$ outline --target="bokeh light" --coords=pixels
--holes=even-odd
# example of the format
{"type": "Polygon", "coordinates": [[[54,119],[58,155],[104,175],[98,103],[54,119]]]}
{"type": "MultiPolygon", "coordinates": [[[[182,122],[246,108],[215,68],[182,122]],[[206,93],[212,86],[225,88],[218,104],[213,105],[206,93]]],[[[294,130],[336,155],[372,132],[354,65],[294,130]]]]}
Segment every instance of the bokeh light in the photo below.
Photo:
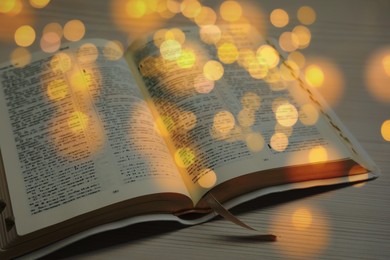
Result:
{"type": "Polygon", "coordinates": [[[273,134],[270,140],[270,145],[272,149],[279,152],[283,152],[287,147],[289,143],[288,137],[286,134],[279,132],[273,134]]]}
{"type": "Polygon", "coordinates": [[[47,87],[47,94],[50,100],[57,101],[58,101],[65,98],[68,94],[69,90],[67,83],[62,79],[57,79],[50,82],[49,83],[47,87]]]}
{"type": "Polygon", "coordinates": [[[124,48],[121,42],[117,41],[110,41],[106,44],[105,45],[103,50],[103,54],[106,59],[114,61],[114,60],[118,60],[122,57],[123,57],[124,52],[124,48]]]}
{"type": "Polygon", "coordinates": [[[11,54],[10,57],[10,61],[13,66],[20,68],[24,67],[30,63],[31,61],[31,54],[27,49],[22,47],[17,47],[19,48],[14,49],[11,54]]]}
{"type": "Polygon", "coordinates": [[[193,50],[189,49],[186,49],[182,50],[180,57],[176,60],[177,64],[180,68],[188,69],[193,67],[196,61],[196,56],[193,50]]]}
{"type": "Polygon", "coordinates": [[[43,52],[50,53],[56,52],[60,48],[61,44],[61,38],[57,33],[49,31],[43,34],[40,41],[40,46],[43,52]]]}
{"type": "Polygon", "coordinates": [[[142,0],[128,0],[126,4],[125,8],[127,15],[131,18],[139,18],[145,15],[147,10],[147,8],[146,1],[142,0]]]}
{"type": "Polygon", "coordinates": [[[99,52],[96,46],[92,43],[86,43],[82,45],[81,45],[77,51],[77,53],[76,55],[79,62],[84,63],[91,63],[96,61],[98,57],[99,53],[99,52]]]}
{"type": "Polygon", "coordinates": [[[30,26],[29,25],[25,25],[20,27],[16,30],[14,37],[16,44],[21,47],[27,47],[31,45],[35,40],[36,36],[35,30],[30,26]]]}
{"type": "Polygon", "coordinates": [[[207,79],[215,81],[221,79],[224,73],[224,68],[222,64],[217,61],[212,60],[207,62],[206,63],[203,68],[203,73],[204,75],[207,79]]]}
{"type": "Polygon", "coordinates": [[[85,33],[85,27],[84,23],[80,20],[69,20],[65,25],[63,30],[64,36],[67,40],[72,41],[78,41],[82,39],[84,37],[85,33]]]}
{"type": "Polygon", "coordinates": [[[201,10],[197,16],[195,17],[195,21],[198,26],[212,25],[216,23],[217,18],[217,14],[215,12],[212,8],[206,6],[202,6],[201,10]]]}
{"type": "Polygon", "coordinates": [[[51,0],[29,0],[29,1],[32,7],[33,6],[35,8],[43,8],[47,6],[49,4],[51,0]]]}
{"type": "Polygon", "coordinates": [[[170,39],[172,40],[166,40],[160,44],[160,52],[162,56],[165,60],[172,61],[176,60],[181,56],[182,50],[181,44],[178,41],[174,40],[170,39]]]}
{"type": "Polygon", "coordinates": [[[185,148],[181,148],[176,151],[174,155],[174,158],[177,165],[182,168],[186,168],[193,164],[195,161],[195,155],[193,151],[190,148],[186,147],[185,148]]]}
{"type": "Polygon", "coordinates": [[[318,120],[319,114],[318,110],[314,105],[310,104],[305,104],[300,107],[299,115],[299,119],[302,124],[307,125],[315,125],[318,120]]]}
{"type": "Polygon", "coordinates": [[[279,44],[282,49],[287,52],[292,52],[299,48],[299,40],[298,36],[294,33],[290,32],[283,32],[279,37],[279,44]]]}
{"type": "Polygon", "coordinates": [[[386,120],[382,123],[381,128],[381,134],[384,140],[389,141],[390,143],[390,120],[386,120]]]}
{"type": "Polygon", "coordinates": [[[303,6],[299,8],[297,13],[297,17],[300,22],[305,25],[309,25],[313,24],[316,20],[316,13],[314,9],[308,6],[303,6]]]}
{"type": "Polygon", "coordinates": [[[218,47],[218,57],[220,60],[222,62],[226,64],[230,64],[236,61],[238,57],[238,50],[236,46],[232,43],[224,43],[218,47]]]}
{"type": "Polygon", "coordinates": [[[312,163],[322,162],[327,161],[328,157],[328,153],[326,149],[322,146],[316,146],[312,148],[311,148],[309,152],[309,162],[312,163]]]}
{"type": "Polygon", "coordinates": [[[183,15],[188,18],[193,18],[197,16],[201,11],[202,5],[196,0],[184,0],[181,4],[180,8],[183,15]]]}
{"type": "Polygon", "coordinates": [[[209,188],[213,187],[216,183],[217,179],[217,175],[215,173],[212,169],[205,169],[201,171],[199,181],[198,179],[198,183],[201,187],[205,188],[209,188]]]}
{"type": "Polygon", "coordinates": [[[264,140],[263,136],[259,133],[255,132],[253,132],[246,135],[245,140],[247,146],[250,151],[255,152],[259,152],[263,150],[264,146],[264,140]]]}
{"type": "Polygon", "coordinates": [[[50,23],[46,25],[45,26],[43,30],[43,35],[47,33],[56,33],[60,39],[63,35],[63,30],[61,25],[58,23],[50,23]]]}
{"type": "Polygon", "coordinates": [[[265,62],[269,68],[273,68],[277,66],[280,60],[279,54],[278,53],[272,46],[268,45],[263,45],[259,47],[256,52],[256,56],[258,60],[260,63],[265,62]]]}
{"type": "Polygon", "coordinates": [[[282,104],[276,109],[275,116],[278,123],[283,126],[288,127],[292,126],[297,122],[298,118],[298,112],[294,105],[293,105],[289,103],[286,103],[282,104]]]}
{"type": "Polygon", "coordinates": [[[378,101],[386,103],[390,103],[390,50],[390,46],[386,46],[381,48],[374,51],[370,56],[367,63],[365,73],[366,84],[371,95],[378,101]]]}
{"type": "Polygon", "coordinates": [[[275,9],[271,12],[270,16],[270,20],[273,26],[280,28],[285,27],[289,22],[289,16],[287,12],[285,10],[281,9],[275,9]]]}
{"type": "Polygon", "coordinates": [[[324,81],[324,73],[320,67],[314,64],[313,65],[307,66],[305,70],[305,76],[306,82],[310,85],[314,87],[320,87],[323,85],[324,81]]]}
{"type": "Polygon", "coordinates": [[[227,0],[222,3],[220,7],[220,14],[221,16],[225,21],[232,22],[238,21],[241,17],[243,12],[242,7],[239,2],[227,0]]]}
{"type": "Polygon", "coordinates": [[[183,111],[185,112],[181,112],[178,119],[178,124],[180,128],[185,130],[188,131],[192,129],[196,126],[197,121],[197,117],[196,116],[193,112],[189,111],[183,111]]]}
{"type": "Polygon", "coordinates": [[[208,44],[216,44],[221,38],[222,33],[220,28],[218,26],[214,25],[204,25],[206,26],[202,26],[200,30],[200,36],[202,41],[208,44]]]}
{"type": "Polygon", "coordinates": [[[317,259],[326,247],[328,245],[329,237],[329,225],[327,221],[327,218],[322,211],[310,205],[295,205],[281,208],[274,219],[269,233],[277,234],[281,234],[276,245],[281,253],[285,256],[286,259],[317,259]]]}
{"type": "Polygon", "coordinates": [[[305,65],[306,59],[304,55],[301,52],[297,51],[293,51],[295,52],[291,52],[288,56],[288,60],[290,60],[294,62],[298,65],[299,68],[303,68],[305,65]]]}
{"type": "Polygon", "coordinates": [[[221,111],[217,113],[216,113],[213,120],[213,128],[218,132],[223,133],[227,133],[231,131],[234,128],[235,124],[235,119],[233,115],[228,111],[221,111]]]}
{"type": "Polygon", "coordinates": [[[15,8],[16,4],[16,0],[2,0],[0,3],[0,13],[8,13],[10,12],[15,8]]]}
{"type": "Polygon", "coordinates": [[[310,44],[311,40],[311,33],[309,29],[306,26],[300,25],[297,26],[293,28],[292,33],[296,36],[297,40],[298,47],[301,49],[307,48],[310,44]]]}
{"type": "Polygon", "coordinates": [[[71,57],[67,54],[63,52],[59,52],[53,56],[50,62],[50,66],[53,72],[54,71],[55,72],[60,71],[61,73],[65,73],[70,70],[71,70],[72,66],[72,61],[71,57]]]}
{"type": "Polygon", "coordinates": [[[194,80],[194,86],[195,90],[199,93],[205,94],[209,93],[213,90],[215,85],[215,81],[207,79],[203,74],[199,74],[194,80]]]}
{"type": "Polygon", "coordinates": [[[308,85],[316,84],[316,89],[327,102],[329,105],[333,106],[337,105],[340,101],[344,92],[345,85],[344,81],[344,77],[339,68],[334,62],[328,59],[320,57],[308,57],[306,61],[306,68],[304,69],[305,73],[304,77],[308,85]],[[313,75],[309,75],[305,72],[309,72],[312,71],[315,73],[313,75]]]}

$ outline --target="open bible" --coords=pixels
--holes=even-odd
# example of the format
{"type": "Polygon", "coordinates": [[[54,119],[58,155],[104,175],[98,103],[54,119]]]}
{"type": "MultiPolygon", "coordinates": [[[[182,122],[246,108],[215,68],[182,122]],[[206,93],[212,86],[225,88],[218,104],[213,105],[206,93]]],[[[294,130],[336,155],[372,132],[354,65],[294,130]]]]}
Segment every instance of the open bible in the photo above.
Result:
{"type": "Polygon", "coordinates": [[[227,208],[268,193],[292,189],[359,181],[375,178],[379,170],[318,94],[300,78],[300,72],[288,62],[272,43],[259,37],[244,37],[238,28],[225,29],[217,45],[226,44],[216,50],[213,33],[200,35],[196,29],[185,28],[178,34],[160,34],[134,42],[123,57],[119,48],[108,41],[94,39],[65,45],[55,54],[34,54],[30,63],[24,67],[4,63],[0,69],[0,116],[2,124],[0,132],[1,164],[0,183],[0,241],[2,258],[16,257],[60,241],[71,242],[94,233],[137,222],[155,220],[176,220],[185,224],[196,224],[214,217],[206,196],[210,193],[227,208]],[[189,220],[186,216],[193,213],[200,213],[189,220]]]}

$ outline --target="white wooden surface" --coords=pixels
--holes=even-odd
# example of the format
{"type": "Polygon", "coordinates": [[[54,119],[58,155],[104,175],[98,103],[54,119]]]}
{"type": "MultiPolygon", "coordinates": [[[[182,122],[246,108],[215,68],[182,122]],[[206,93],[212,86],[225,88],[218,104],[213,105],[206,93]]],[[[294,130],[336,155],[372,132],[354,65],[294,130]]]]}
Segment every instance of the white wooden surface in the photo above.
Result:
{"type": "MultiPolygon", "coordinates": [[[[374,51],[386,46],[390,46],[390,1],[385,0],[303,1],[296,0],[290,1],[275,0],[273,1],[251,1],[261,7],[265,15],[276,8],[282,8],[294,16],[297,8],[303,5],[309,5],[317,11],[317,22],[310,26],[313,36],[311,47],[303,51],[305,55],[326,57],[336,65],[344,79],[344,91],[338,104],[334,106],[335,111],[383,171],[381,177],[360,187],[351,186],[334,189],[318,189],[307,191],[297,191],[279,195],[273,195],[250,202],[233,210],[240,218],[253,227],[279,235],[279,241],[274,243],[257,241],[252,234],[222,219],[218,219],[201,225],[190,227],[183,227],[175,223],[162,222],[141,224],[95,236],[76,243],[50,255],[46,259],[59,258],[84,259],[294,259],[390,259],[390,143],[383,140],[380,133],[380,128],[383,121],[390,118],[390,103],[381,102],[371,95],[364,80],[364,73],[369,57],[374,51]],[[311,217],[302,218],[298,227],[293,223],[294,213],[304,215],[309,213],[311,217]]],[[[129,36],[114,25],[109,5],[110,1],[83,1],[69,0],[67,1],[54,1],[47,7],[41,10],[35,10],[34,28],[40,33],[44,25],[50,22],[58,22],[62,24],[71,19],[80,19],[85,22],[87,31],[85,38],[96,37],[125,41],[129,36]]],[[[0,42],[0,62],[7,61],[15,45],[12,41],[0,42]]],[[[273,28],[269,26],[268,31],[271,36],[278,36],[283,30],[273,28]]],[[[205,5],[217,7],[220,1],[202,1],[205,5]]],[[[136,31],[142,31],[144,23],[132,23],[136,31]]],[[[185,19],[172,19],[169,23],[173,25],[186,22],[185,19]]],[[[8,24],[1,23],[0,33],[4,34],[8,24]]],[[[29,50],[37,50],[39,45],[35,43],[29,50]]],[[[390,80],[382,82],[390,88],[390,80]]],[[[292,23],[298,21],[292,16],[292,23]]]]}

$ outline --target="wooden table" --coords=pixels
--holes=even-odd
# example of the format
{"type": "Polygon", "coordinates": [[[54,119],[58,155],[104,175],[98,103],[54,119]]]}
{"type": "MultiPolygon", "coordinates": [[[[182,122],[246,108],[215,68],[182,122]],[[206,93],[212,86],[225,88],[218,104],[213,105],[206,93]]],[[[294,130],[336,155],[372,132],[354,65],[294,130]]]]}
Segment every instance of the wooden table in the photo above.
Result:
{"type": "MultiPolygon", "coordinates": [[[[382,170],[382,176],[361,186],[351,186],[328,189],[320,188],[268,196],[252,201],[233,209],[233,213],[249,225],[262,230],[282,233],[280,241],[274,243],[257,241],[244,230],[220,218],[198,226],[184,227],[176,223],[164,222],[144,223],[90,237],[51,254],[47,259],[64,257],[75,259],[255,259],[390,259],[390,142],[386,142],[381,135],[381,124],[390,118],[390,99],[373,95],[365,76],[370,58],[384,47],[390,48],[390,1],[385,0],[303,1],[275,1],[252,1],[253,5],[265,15],[268,35],[277,37],[284,31],[299,23],[295,14],[299,7],[306,5],[312,6],[318,15],[315,23],[308,26],[312,33],[312,41],[309,47],[302,51],[308,59],[322,62],[331,66],[342,79],[340,86],[343,90],[336,98],[325,91],[325,95],[341,119],[382,170]],[[283,8],[290,16],[290,27],[279,29],[271,26],[267,15],[275,8],[283,8]],[[292,221],[294,214],[306,216],[306,220],[300,225],[310,225],[309,229],[294,225],[292,221]]],[[[19,22],[33,23],[37,33],[37,40],[28,50],[33,51],[39,49],[39,38],[45,24],[52,22],[63,24],[72,19],[81,19],[86,27],[86,38],[95,37],[121,41],[124,45],[150,25],[151,21],[137,21],[127,22],[127,33],[114,20],[122,21],[126,17],[114,15],[110,5],[119,1],[68,0],[64,1],[54,1],[42,9],[30,9],[19,22]]],[[[1,15],[0,62],[9,61],[9,55],[16,46],[11,36],[14,24],[1,15]]],[[[174,26],[192,22],[182,17],[175,17],[155,27],[174,26]]],[[[385,88],[390,88],[390,76],[382,78],[380,84],[385,88]]],[[[205,5],[218,8],[220,1],[201,1],[205,5]]]]}

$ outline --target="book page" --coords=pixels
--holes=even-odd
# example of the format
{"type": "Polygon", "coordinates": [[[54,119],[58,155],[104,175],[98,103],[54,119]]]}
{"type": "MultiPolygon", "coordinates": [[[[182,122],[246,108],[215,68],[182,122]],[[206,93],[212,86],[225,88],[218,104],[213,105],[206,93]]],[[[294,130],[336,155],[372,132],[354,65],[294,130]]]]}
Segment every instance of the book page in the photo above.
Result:
{"type": "Polygon", "coordinates": [[[18,234],[22,235],[57,223],[84,213],[124,200],[154,193],[167,192],[188,194],[165,144],[155,127],[153,118],[119,50],[106,41],[93,40],[65,46],[55,55],[36,55],[30,64],[22,68],[10,65],[2,67],[0,71],[0,116],[2,124],[0,143],[5,165],[6,175],[18,234]]]}
{"type": "Polygon", "coordinates": [[[292,68],[288,62],[284,62],[274,48],[251,28],[240,27],[224,29],[215,26],[212,33],[203,33],[204,28],[185,29],[178,33],[176,28],[161,35],[161,31],[154,34],[154,39],[145,40],[134,44],[132,48],[132,56],[147,93],[155,106],[160,120],[164,125],[170,140],[172,152],[195,202],[214,186],[239,176],[268,169],[328,161],[336,161],[352,157],[351,150],[345,143],[326,118],[326,112],[303,87],[303,83],[298,79],[299,71],[292,68]],[[261,54],[261,46],[265,49],[265,53],[261,54]]]}

